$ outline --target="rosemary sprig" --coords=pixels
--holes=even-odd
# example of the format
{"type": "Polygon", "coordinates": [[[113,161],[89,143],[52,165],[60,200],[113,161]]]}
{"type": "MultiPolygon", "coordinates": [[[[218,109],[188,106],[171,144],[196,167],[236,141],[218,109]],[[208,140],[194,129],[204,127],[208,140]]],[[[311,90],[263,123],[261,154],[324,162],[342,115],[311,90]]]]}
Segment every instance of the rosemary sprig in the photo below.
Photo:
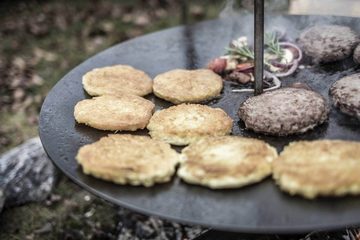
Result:
{"type": "Polygon", "coordinates": [[[230,55],[234,57],[235,58],[244,58],[253,60],[254,58],[254,52],[247,46],[237,47],[234,46],[225,48],[227,51],[227,55],[230,55]]]}
{"type": "Polygon", "coordinates": [[[284,52],[282,48],[280,47],[278,38],[276,34],[276,33],[271,32],[273,33],[266,33],[265,36],[265,41],[266,51],[267,51],[272,54],[276,55],[276,56],[278,59],[282,59],[284,55],[284,52]]]}
{"type": "MultiPolygon", "coordinates": [[[[231,43],[230,47],[225,48],[227,52],[227,56],[228,54],[234,58],[244,58],[248,60],[254,60],[254,51],[249,47],[247,43],[246,38],[241,38],[236,40],[235,40],[231,43]]],[[[266,51],[280,59],[284,57],[284,52],[282,48],[280,47],[278,37],[277,39],[276,33],[266,33],[265,36],[265,51],[266,51]]]]}
{"type": "Polygon", "coordinates": [[[239,39],[233,40],[228,48],[226,48],[227,54],[234,58],[238,59],[253,60],[254,58],[254,53],[250,47],[248,46],[247,39],[246,37],[240,37],[239,39]]]}

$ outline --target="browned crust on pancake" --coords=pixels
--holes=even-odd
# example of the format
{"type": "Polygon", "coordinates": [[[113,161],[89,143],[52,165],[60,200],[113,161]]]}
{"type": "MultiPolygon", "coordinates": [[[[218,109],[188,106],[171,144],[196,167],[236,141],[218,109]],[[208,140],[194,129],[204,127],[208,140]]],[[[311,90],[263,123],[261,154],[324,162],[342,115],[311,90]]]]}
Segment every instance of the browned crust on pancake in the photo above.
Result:
{"type": "Polygon", "coordinates": [[[133,95],[124,95],[120,97],[110,96],[102,96],[84,100],[77,103],[74,109],[74,117],[78,123],[82,123],[101,130],[123,131],[127,130],[130,131],[134,131],[138,129],[144,129],[148,123],[154,110],[155,106],[152,102],[141,97],[133,95]]]}
{"type": "Polygon", "coordinates": [[[180,105],[174,106],[154,113],[147,127],[150,131],[149,133],[153,138],[165,141],[175,145],[186,145],[203,137],[210,136],[220,136],[229,134],[231,132],[233,120],[220,108],[212,108],[208,106],[196,104],[182,104],[180,105]]]}
{"type": "Polygon", "coordinates": [[[138,185],[151,186],[156,183],[167,182],[175,172],[175,168],[180,159],[178,153],[171,148],[169,144],[159,141],[154,140],[146,136],[142,136],[123,134],[113,134],[102,138],[98,141],[80,148],[76,157],[77,161],[82,167],[85,174],[89,174],[101,179],[114,182],[120,184],[138,185]]]}
{"type": "Polygon", "coordinates": [[[207,69],[187,70],[180,69],[176,69],[165,73],[160,74],[154,78],[153,90],[155,95],[160,98],[164,99],[171,102],[175,104],[186,103],[198,103],[204,101],[209,100],[220,95],[220,93],[223,87],[223,81],[221,77],[212,71],[207,69]]]}
{"type": "Polygon", "coordinates": [[[131,94],[140,96],[144,96],[152,92],[152,79],[144,72],[140,70],[134,68],[128,65],[115,65],[106,67],[94,69],[88,72],[84,75],[82,80],[83,86],[89,95],[93,96],[112,95],[117,96],[121,96],[124,94],[131,94]]]}
{"type": "Polygon", "coordinates": [[[273,159],[277,157],[277,153],[276,149],[262,141],[256,139],[231,136],[222,136],[220,137],[214,137],[204,138],[194,143],[183,149],[182,153],[184,160],[181,164],[178,174],[183,180],[189,183],[201,185],[216,189],[227,188],[237,188],[260,181],[271,174],[271,163],[273,159]]]}
{"type": "Polygon", "coordinates": [[[273,176],[280,188],[293,195],[298,194],[308,198],[314,198],[318,196],[339,196],[349,194],[360,194],[360,143],[358,142],[335,140],[319,140],[317,141],[303,141],[290,143],[273,163],[273,176]]]}

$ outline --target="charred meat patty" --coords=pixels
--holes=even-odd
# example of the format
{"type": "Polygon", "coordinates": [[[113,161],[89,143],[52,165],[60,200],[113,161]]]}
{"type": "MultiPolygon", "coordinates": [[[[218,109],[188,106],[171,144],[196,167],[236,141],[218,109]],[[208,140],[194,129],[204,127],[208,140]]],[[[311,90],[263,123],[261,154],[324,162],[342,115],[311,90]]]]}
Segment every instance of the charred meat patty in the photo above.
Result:
{"type": "Polygon", "coordinates": [[[349,27],[337,25],[318,25],[307,29],[300,34],[299,43],[306,55],[312,57],[315,63],[325,63],[337,61],[342,60],[350,56],[356,46],[359,42],[359,38],[357,34],[352,30],[349,27]]]}
{"type": "Polygon", "coordinates": [[[360,74],[354,74],[343,78],[334,83],[330,89],[330,93],[335,106],[339,108],[342,112],[351,116],[354,116],[360,119],[360,74]]]}
{"type": "Polygon", "coordinates": [[[329,112],[328,106],[324,98],[318,93],[304,89],[294,88],[284,88],[264,93],[258,96],[251,97],[241,104],[238,114],[240,118],[244,121],[246,128],[261,133],[268,135],[283,136],[300,133],[303,133],[311,129],[327,120],[329,112]]]}
{"type": "Polygon", "coordinates": [[[353,55],[354,62],[357,62],[355,63],[360,64],[360,43],[355,49],[353,55]]]}

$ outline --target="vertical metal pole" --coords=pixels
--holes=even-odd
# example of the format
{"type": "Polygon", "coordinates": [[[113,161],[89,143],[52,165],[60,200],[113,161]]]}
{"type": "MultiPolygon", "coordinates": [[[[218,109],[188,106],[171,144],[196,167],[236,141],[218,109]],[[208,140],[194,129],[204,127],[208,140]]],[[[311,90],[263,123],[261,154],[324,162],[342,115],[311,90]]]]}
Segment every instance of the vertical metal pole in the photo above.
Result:
{"type": "Polygon", "coordinates": [[[188,4],[187,0],[181,0],[181,24],[186,25],[188,24],[188,17],[189,19],[188,14],[189,10],[188,8],[188,4]]]}
{"type": "Polygon", "coordinates": [[[254,35],[255,49],[254,47],[255,53],[255,95],[260,95],[263,91],[263,86],[264,52],[264,0],[254,0],[254,11],[255,9],[254,18],[254,35]]]}

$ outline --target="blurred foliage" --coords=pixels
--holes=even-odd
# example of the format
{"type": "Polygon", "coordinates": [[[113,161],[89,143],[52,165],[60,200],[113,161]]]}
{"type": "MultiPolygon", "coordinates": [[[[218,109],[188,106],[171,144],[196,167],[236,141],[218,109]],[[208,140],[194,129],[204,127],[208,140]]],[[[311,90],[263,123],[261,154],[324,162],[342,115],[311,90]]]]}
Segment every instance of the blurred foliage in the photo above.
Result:
{"type": "MultiPolygon", "coordinates": [[[[2,0],[0,6],[0,123],[0,154],[10,148],[37,134],[38,115],[43,101],[47,93],[58,80],[70,70],[90,56],[112,45],[147,33],[181,24],[181,2],[168,0],[113,0],[39,1],[30,0],[26,1],[2,0]]],[[[46,202],[29,204],[19,207],[4,210],[0,217],[0,239],[41,239],[116,239],[118,217],[117,209],[112,205],[90,195],[73,184],[64,177],[46,202]]],[[[198,21],[215,17],[221,7],[222,1],[189,1],[188,14],[189,23],[194,23],[198,21]]]]}
{"type": "MultiPolygon", "coordinates": [[[[0,124],[0,153],[37,134],[37,119],[43,99],[54,84],[69,70],[92,55],[114,44],[157,30],[181,24],[182,15],[180,10],[182,9],[181,1],[161,0],[115,0],[37,1],[8,1],[0,1],[0,121],[4,124],[0,124]]],[[[187,14],[190,23],[215,17],[222,7],[223,1],[189,1],[187,14]]]]}

